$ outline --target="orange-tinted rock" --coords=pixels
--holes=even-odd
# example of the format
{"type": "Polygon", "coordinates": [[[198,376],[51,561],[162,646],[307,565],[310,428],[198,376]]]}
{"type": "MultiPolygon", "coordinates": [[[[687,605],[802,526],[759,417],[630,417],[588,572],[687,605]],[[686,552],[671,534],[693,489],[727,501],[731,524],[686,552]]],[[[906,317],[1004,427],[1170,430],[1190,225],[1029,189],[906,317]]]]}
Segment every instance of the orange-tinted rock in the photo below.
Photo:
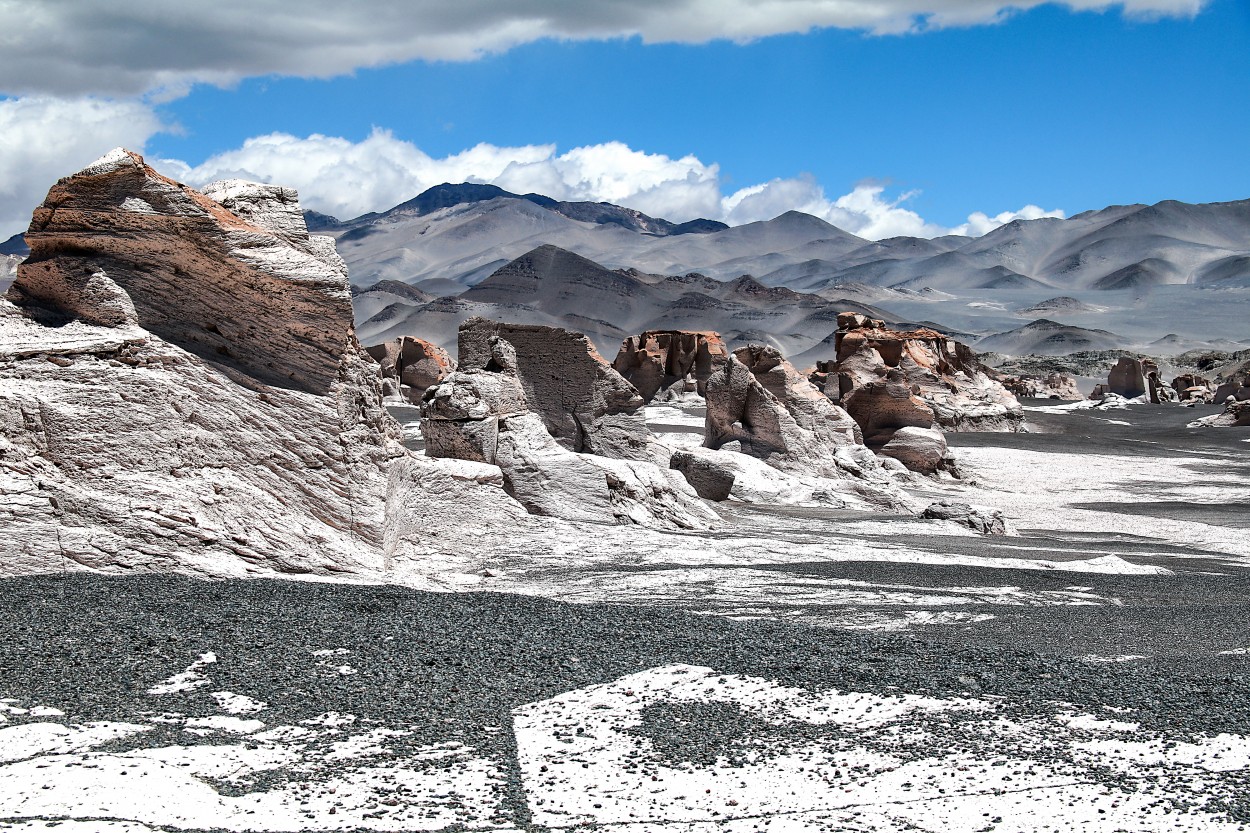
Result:
{"type": "Polygon", "coordinates": [[[674,399],[684,394],[696,393],[701,396],[705,395],[707,379],[728,360],[728,351],[718,333],[707,331],[651,330],[624,340],[613,364],[614,369],[637,388],[645,402],[674,399]]]}
{"type": "Polygon", "coordinates": [[[393,397],[418,405],[426,389],[440,382],[456,369],[456,363],[447,351],[432,343],[420,338],[409,336],[402,337],[366,348],[366,352],[380,364],[384,393],[388,398],[393,397]]]}
{"type": "Polygon", "coordinates": [[[889,440],[881,434],[891,424],[930,427],[920,422],[924,411],[908,400],[914,398],[930,410],[933,421],[946,430],[1017,430],[1023,421],[1023,412],[1015,397],[985,371],[970,348],[932,329],[897,331],[864,316],[848,313],[839,315],[840,330],[834,336],[835,359],[817,364],[816,375],[825,377],[825,394],[844,403],[853,416],[858,412],[867,422],[860,423],[870,444],[889,440]],[[869,385],[887,385],[869,393],[855,410],[850,404],[854,393],[869,385]],[[901,384],[902,391],[892,388],[901,384]],[[835,377],[837,390],[832,390],[835,377]]]}
{"type": "Polygon", "coordinates": [[[86,323],[110,326],[135,324],[201,357],[241,371],[265,383],[325,394],[334,384],[345,349],[356,349],[345,267],[331,239],[309,236],[293,191],[254,183],[224,182],[217,192],[233,209],[155,172],[136,154],[117,149],[81,172],[58,181],[35,213],[26,238],[32,254],[20,267],[8,297],[38,319],[77,318],[86,323]]]}

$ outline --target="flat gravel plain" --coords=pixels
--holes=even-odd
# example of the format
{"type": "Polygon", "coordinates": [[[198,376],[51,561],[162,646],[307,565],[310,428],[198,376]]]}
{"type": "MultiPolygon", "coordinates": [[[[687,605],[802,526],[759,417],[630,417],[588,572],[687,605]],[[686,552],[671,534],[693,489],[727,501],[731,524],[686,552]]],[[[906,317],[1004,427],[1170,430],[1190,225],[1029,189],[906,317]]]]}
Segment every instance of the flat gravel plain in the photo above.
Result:
{"type": "MultiPolygon", "coordinates": [[[[387,586],[357,586],[268,580],[208,582],[175,577],[48,576],[0,581],[0,697],[57,707],[65,724],[134,720],[154,712],[150,687],[185,670],[207,651],[214,652],[213,686],[266,703],[265,722],[297,725],[331,711],[355,715],[358,725],[405,726],[413,733],[395,741],[394,751],[457,740],[492,759],[504,775],[499,822],[531,830],[509,715],[519,706],[663,665],[688,664],[772,681],[812,692],[834,689],[883,695],[971,696],[995,699],[1000,716],[1020,720],[1048,717],[1064,702],[1091,709],[1131,709],[1142,730],[1181,742],[1198,735],[1250,735],[1250,656],[1212,651],[1213,645],[1250,645],[1250,581],[1243,576],[1098,577],[1117,584],[1124,607],[1017,609],[987,622],[898,634],[822,629],[767,620],[735,621],[671,611],[604,605],[573,605],[535,598],[488,593],[438,594],[387,586]],[[349,676],[321,674],[310,656],[337,649],[354,670],[349,676]],[[1090,662],[1085,655],[1158,652],[1135,662],[1090,662]]],[[[637,732],[655,737],[652,756],[693,764],[739,753],[744,739],[760,734],[759,719],[722,703],[651,706],[637,732]]],[[[1250,822],[1250,785],[1243,771],[1224,773],[1219,793],[1202,797],[1228,821],[1250,822]]],[[[956,719],[928,721],[925,728],[950,748],[977,744],[988,758],[1024,741],[978,736],[956,719]]],[[[107,751],[218,741],[159,729],[116,741],[107,751]]],[[[218,785],[228,793],[271,789],[285,778],[314,779],[332,776],[336,765],[329,760],[318,774],[269,771],[248,782],[218,785]]],[[[864,564],[836,566],[845,574],[920,581],[931,567],[864,564]]],[[[773,745],[828,737],[831,727],[798,722],[773,732],[773,745]]],[[[221,712],[206,688],[180,694],[177,708],[189,717],[221,712]]],[[[1106,771],[1107,786],[1131,789],[1117,772],[1106,771]]],[[[12,725],[37,718],[13,714],[12,725]]],[[[785,570],[823,570],[819,564],[785,570]]]]}

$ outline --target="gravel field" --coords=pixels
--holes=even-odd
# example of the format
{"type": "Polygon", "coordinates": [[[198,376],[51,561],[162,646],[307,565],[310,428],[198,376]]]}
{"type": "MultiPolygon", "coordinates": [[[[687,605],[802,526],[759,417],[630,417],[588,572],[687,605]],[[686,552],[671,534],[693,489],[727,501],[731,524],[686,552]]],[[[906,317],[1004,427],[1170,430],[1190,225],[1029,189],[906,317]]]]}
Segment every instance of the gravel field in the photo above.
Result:
{"type": "MultiPolygon", "coordinates": [[[[41,576],[0,580],[0,829],[67,833],[179,831],[690,831],[1245,831],[1250,824],[1250,586],[1244,432],[1186,429],[1200,411],[1135,407],[1127,411],[1029,412],[1033,434],[950,434],[973,483],[956,488],[1006,511],[1019,535],[982,537],[895,516],[812,507],[736,507],[736,528],[703,536],[650,536],[647,555],[623,559],[617,550],[515,558],[479,581],[480,592],[432,593],[403,587],[274,580],[207,582],[175,576],[41,576]]],[[[695,416],[673,408],[662,425],[688,433],[695,416]]],[[[933,482],[932,499],[955,495],[956,486],[933,482]]]]}
{"type": "MultiPolygon", "coordinates": [[[[210,583],[171,577],[104,578],[75,576],[4,580],[0,628],[0,691],[12,708],[55,708],[52,723],[139,723],[149,728],[96,746],[81,759],[137,760],[145,750],[273,746],[255,730],[188,731],[222,712],[221,690],[264,705],[250,714],[268,727],[326,725],[326,714],[350,715],[350,732],[387,732],[372,757],[400,761],[442,744],[459,744],[490,764],[492,801],[478,804],[449,790],[446,797],[469,828],[544,829],[533,817],[544,791],[527,779],[512,722],[518,710],[567,692],[580,691],[659,668],[711,668],[714,681],[751,678],[816,696],[834,691],[885,699],[918,696],[952,704],[971,697],[986,704],[997,726],[1053,725],[1060,714],[1112,715],[1137,725],[1116,739],[1182,746],[1221,736],[1239,738],[1243,757],[1250,748],[1250,652],[1218,653],[1250,646],[1246,577],[1111,578],[1123,607],[1025,608],[977,625],[892,634],[819,629],[770,620],[734,621],[661,610],[570,604],[499,594],[434,594],[398,588],[269,581],[210,583]],[[216,661],[198,666],[212,682],[154,696],[152,688],[181,674],[210,652],[216,661]],[[1096,659],[1137,653],[1147,658],[1116,662],[1096,659]]],[[[1019,770],[1080,769],[1082,783],[1125,798],[1147,794],[1183,830],[1250,821],[1246,769],[1207,771],[1196,788],[1191,766],[1144,775],[1081,763],[1069,747],[1094,736],[1077,730],[1038,749],[1034,730],[986,732],[986,711],[910,715],[861,733],[851,726],[793,719],[779,723],[733,700],[732,687],[713,683],[705,700],[655,699],[625,733],[639,743],[624,772],[722,771],[725,779],[795,750],[834,756],[851,741],[875,771],[927,762],[925,770],[947,771],[940,760],[961,753],[1019,770]],[[923,743],[899,743],[902,730],[923,735],[923,743]]],[[[359,810],[360,797],[339,783],[361,765],[359,757],[330,755],[350,734],[344,729],[304,738],[300,762],[262,767],[243,776],[207,779],[221,795],[238,797],[294,789],[297,796],[339,786],[326,803],[339,813],[306,820],[310,829],[326,829],[327,818],[359,810]]],[[[41,830],[6,788],[21,761],[59,757],[45,748],[0,769],[0,820],[41,830]]],[[[450,826],[376,826],[403,793],[394,785],[364,799],[383,814],[360,822],[374,829],[444,829],[450,826]]],[[[895,565],[841,565],[846,575],[887,570],[892,580],[924,581],[926,568],[895,565]]],[[[9,714],[0,736],[51,718],[38,710],[9,714]]],[[[1002,785],[977,784],[976,794],[992,798],[1002,785]]],[[[985,826],[949,829],[1015,830],[980,817],[985,826]]],[[[933,829],[922,820],[916,825],[846,829],[933,829]]],[[[1021,575],[1020,579],[1057,583],[1066,577],[1021,575]]],[[[782,567],[785,572],[821,570],[820,564],[782,567]]],[[[594,826],[596,819],[571,819],[567,827],[594,826]]],[[[51,818],[84,817],[82,807],[51,818]]],[[[905,791],[877,798],[906,802],[905,791]]],[[[151,829],[214,829],[158,824],[151,829]]],[[[833,822],[821,815],[811,830],[833,822]]]]}

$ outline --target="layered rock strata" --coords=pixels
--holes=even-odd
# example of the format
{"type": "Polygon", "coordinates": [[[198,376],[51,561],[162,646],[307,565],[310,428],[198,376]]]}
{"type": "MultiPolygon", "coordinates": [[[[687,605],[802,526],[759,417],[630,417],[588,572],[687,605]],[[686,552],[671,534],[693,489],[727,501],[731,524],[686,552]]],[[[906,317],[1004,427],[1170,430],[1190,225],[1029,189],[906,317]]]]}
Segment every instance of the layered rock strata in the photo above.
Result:
{"type": "Polygon", "coordinates": [[[385,510],[388,469],[402,454],[397,427],[382,407],[376,368],[354,341],[344,273],[331,241],[308,237],[292,193],[237,183],[208,192],[229,195],[234,210],[155,173],[135,154],[117,150],[53,187],[26,235],[33,248],[0,312],[0,573],[51,570],[179,570],[221,576],[283,571],[328,574],[381,571],[401,543],[389,535],[385,510]]]}
{"type": "Polygon", "coordinates": [[[437,345],[420,338],[409,336],[404,336],[376,345],[368,347],[366,351],[380,366],[384,395],[387,400],[411,404],[419,404],[426,389],[440,382],[456,369],[456,362],[447,352],[437,345]]]}
{"type": "Polygon", "coordinates": [[[645,402],[677,400],[692,395],[705,396],[707,379],[728,361],[728,350],[718,333],[707,331],[651,330],[624,340],[612,367],[637,389],[645,402]]]}
{"type": "MultiPolygon", "coordinates": [[[[843,404],[849,411],[870,414],[876,410],[865,406],[852,407],[852,399],[870,385],[901,385],[933,412],[933,421],[944,431],[1016,431],[1023,424],[1023,411],[1015,397],[984,370],[969,347],[932,330],[894,331],[881,322],[856,313],[843,313],[838,316],[839,329],[835,334],[835,360],[817,363],[816,372],[826,378],[825,393],[843,404]],[[836,391],[832,389],[835,377],[837,381],[836,391]]],[[[872,429],[875,441],[887,442],[889,438],[880,434],[880,423],[872,429]]],[[[882,397],[881,389],[871,389],[869,397],[882,397]]]]}
{"type": "Polygon", "coordinates": [[[540,417],[550,435],[565,449],[619,459],[650,461],[660,460],[667,465],[667,457],[645,424],[643,396],[601,356],[584,334],[553,327],[504,323],[473,317],[462,324],[458,334],[458,361],[460,370],[501,370],[495,362],[493,338],[504,339],[515,351],[515,373],[531,409],[540,417]]]}

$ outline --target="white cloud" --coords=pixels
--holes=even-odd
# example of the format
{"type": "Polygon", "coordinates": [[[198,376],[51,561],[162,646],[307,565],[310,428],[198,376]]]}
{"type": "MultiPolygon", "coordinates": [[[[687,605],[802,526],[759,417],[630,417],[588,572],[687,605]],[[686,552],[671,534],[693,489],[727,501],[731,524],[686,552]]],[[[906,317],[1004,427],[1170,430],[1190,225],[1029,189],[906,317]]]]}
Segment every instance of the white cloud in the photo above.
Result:
{"type": "Polygon", "coordinates": [[[57,179],[78,170],[100,156],[102,152],[119,145],[141,150],[151,136],[162,129],[162,124],[150,108],[140,103],[110,101],[87,98],[68,100],[43,97],[0,100],[0,241],[27,228],[33,209],[42,202],[48,190],[57,179]]]}
{"type": "MultiPolygon", "coordinates": [[[[649,43],[701,43],[721,38],[741,42],[772,35],[832,27],[858,29],[881,34],[991,23],[1052,0],[595,0],[455,0],[375,0],[365,5],[332,0],[216,0],[210,3],[170,3],[166,0],[23,2],[0,0],[0,32],[6,32],[0,69],[0,92],[11,94],[180,95],[196,82],[224,85],[252,75],[328,77],[363,68],[417,60],[468,60],[545,38],[575,40],[638,37],[649,43]]],[[[1210,0],[1053,0],[1054,4],[1081,11],[1116,9],[1136,17],[1196,15],[1210,0]]]]}
{"type": "Polygon", "coordinates": [[[1061,210],[1045,210],[1038,206],[1030,204],[1017,211],[1011,212],[1003,212],[991,217],[982,212],[975,212],[968,217],[968,221],[952,230],[952,233],[975,237],[980,236],[996,228],[1016,220],[1031,220],[1043,218],[1063,218],[1067,215],[1061,210]]]}
{"type": "Polygon", "coordinates": [[[723,195],[719,168],[690,155],[677,158],[635,150],[620,142],[578,147],[559,154],[554,145],[497,146],[484,143],[444,158],[435,158],[384,130],[377,129],[361,143],[317,134],[304,138],[277,133],[247,140],[240,148],[217,155],[194,167],[175,160],[148,160],[161,170],[194,186],[233,177],[283,184],[298,189],[304,207],[345,218],[390,208],[437,184],[465,182],[492,183],[515,193],[539,193],[559,200],[612,202],[677,222],[704,217],[736,224],[770,219],[791,209],[811,214],[870,240],[903,235],[929,237],[952,233],[977,235],[1017,218],[1064,215],[1059,211],[1046,212],[1034,206],[992,217],[979,211],[955,229],[928,222],[905,204],[915,195],[910,192],[889,198],[883,185],[863,182],[838,198],[828,199],[822,186],[809,176],[773,180],[723,195]]]}

